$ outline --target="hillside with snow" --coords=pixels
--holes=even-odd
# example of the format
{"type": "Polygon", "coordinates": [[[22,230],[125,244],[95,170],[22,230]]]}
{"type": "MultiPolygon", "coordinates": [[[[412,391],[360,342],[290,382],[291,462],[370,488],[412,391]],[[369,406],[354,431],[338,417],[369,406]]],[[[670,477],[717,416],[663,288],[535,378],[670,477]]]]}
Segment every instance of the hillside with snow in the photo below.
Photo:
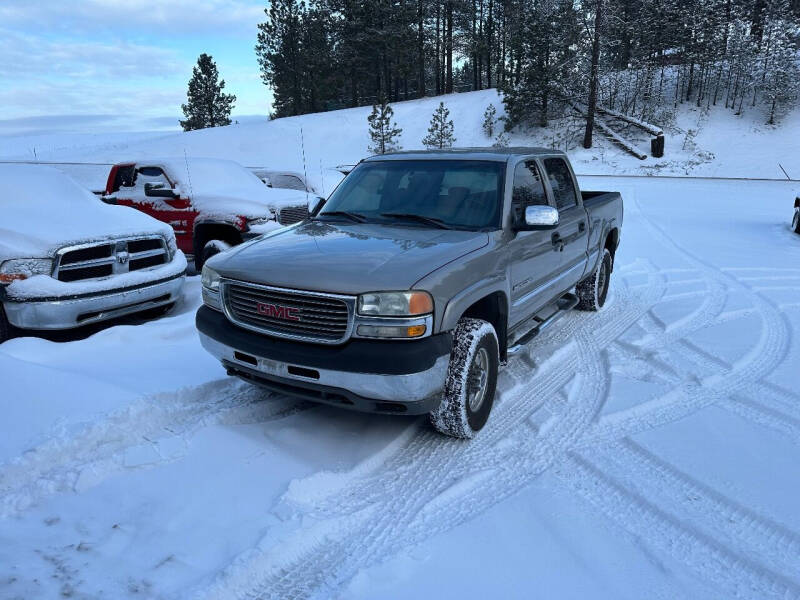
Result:
{"type": "MultiPolygon", "coordinates": [[[[756,115],[733,116],[719,108],[705,115],[687,105],[666,132],[666,157],[639,161],[598,136],[595,150],[570,150],[583,189],[619,190],[625,202],[625,221],[606,306],[598,313],[572,312],[532,342],[500,372],[496,402],[488,425],[470,442],[444,438],[431,430],[426,418],[367,415],[289,399],[236,381],[200,346],[193,318],[201,302],[199,277],[190,277],[174,311],[159,320],[123,322],[69,336],[17,337],[0,345],[0,598],[349,598],[534,598],[659,599],[800,598],[800,386],[800,237],[788,229],[799,181],[785,181],[778,164],[800,179],[796,111],[778,127],[762,126],[756,115]],[[772,182],[621,176],[662,174],[776,179],[772,182]]],[[[356,162],[367,154],[367,107],[190,132],[0,138],[0,161],[38,159],[66,163],[60,167],[90,187],[103,187],[109,162],[155,156],[223,157],[253,166],[302,171],[326,194],[341,178],[334,166],[356,162]]],[[[490,146],[480,126],[487,103],[502,107],[494,90],[446,96],[459,146],[490,146]]],[[[404,149],[419,148],[438,98],[395,104],[404,149]]],[[[550,145],[560,137],[556,123],[551,128],[512,134],[511,144],[550,145]]]]}
{"type": "MultiPolygon", "coordinates": [[[[334,168],[342,164],[353,164],[370,154],[367,118],[371,107],[348,109],[181,133],[95,134],[66,134],[11,137],[0,137],[0,160],[33,160],[78,163],[112,163],[123,160],[170,156],[216,157],[234,160],[246,166],[305,172],[309,180],[322,192],[329,193],[342,177],[334,168]]],[[[800,109],[790,113],[780,125],[765,126],[763,115],[756,111],[738,117],[720,106],[704,111],[687,102],[678,108],[674,123],[661,125],[665,130],[665,157],[637,160],[596,132],[594,149],[584,150],[573,140],[567,148],[564,135],[575,132],[576,123],[568,119],[552,122],[550,127],[516,130],[509,135],[509,145],[553,147],[568,151],[577,172],[584,174],[666,174],[731,177],[786,178],[779,165],[794,179],[800,179],[800,155],[796,150],[796,133],[800,125],[800,109]]],[[[504,113],[502,100],[494,89],[394,103],[394,119],[403,131],[399,142],[404,150],[420,149],[434,110],[442,100],[451,113],[458,147],[486,147],[495,142],[482,131],[483,112],[490,103],[496,106],[500,118],[504,113]]],[[[63,168],[91,189],[103,189],[108,165],[70,165],[63,168]]],[[[635,131],[625,132],[642,151],[649,155],[649,137],[635,131]]]]}

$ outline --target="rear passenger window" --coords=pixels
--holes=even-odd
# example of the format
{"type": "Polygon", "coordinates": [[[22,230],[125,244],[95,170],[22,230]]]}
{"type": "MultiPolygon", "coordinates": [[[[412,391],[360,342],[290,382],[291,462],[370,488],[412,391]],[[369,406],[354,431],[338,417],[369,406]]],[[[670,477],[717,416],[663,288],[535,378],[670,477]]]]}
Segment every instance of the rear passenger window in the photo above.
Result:
{"type": "Polygon", "coordinates": [[[518,164],[515,169],[514,174],[512,200],[512,209],[515,222],[521,222],[524,217],[525,207],[533,205],[547,205],[548,203],[542,180],[537,165],[535,161],[526,161],[518,164]]]}
{"type": "Polygon", "coordinates": [[[569,168],[564,160],[560,158],[548,158],[544,160],[544,164],[557,206],[559,210],[569,209],[577,204],[577,195],[574,183],[569,168]]]}

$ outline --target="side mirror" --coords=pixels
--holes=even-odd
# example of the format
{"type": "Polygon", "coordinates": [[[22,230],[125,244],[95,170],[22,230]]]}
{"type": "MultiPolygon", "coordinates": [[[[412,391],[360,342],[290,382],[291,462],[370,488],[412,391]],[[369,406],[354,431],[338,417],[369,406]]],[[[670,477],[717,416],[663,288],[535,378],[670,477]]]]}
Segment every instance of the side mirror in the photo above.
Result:
{"type": "Polygon", "coordinates": [[[309,216],[315,216],[324,205],[327,199],[317,196],[310,199],[308,203],[309,211],[309,216]]]}
{"type": "Polygon", "coordinates": [[[550,206],[542,205],[535,205],[526,207],[524,216],[525,222],[518,227],[519,230],[544,230],[553,229],[557,227],[559,223],[559,217],[557,209],[550,206]]]}
{"type": "Polygon", "coordinates": [[[172,189],[164,188],[164,184],[159,184],[145,183],[144,188],[145,196],[150,197],[156,197],[172,199],[176,197],[176,196],[172,189]]]}

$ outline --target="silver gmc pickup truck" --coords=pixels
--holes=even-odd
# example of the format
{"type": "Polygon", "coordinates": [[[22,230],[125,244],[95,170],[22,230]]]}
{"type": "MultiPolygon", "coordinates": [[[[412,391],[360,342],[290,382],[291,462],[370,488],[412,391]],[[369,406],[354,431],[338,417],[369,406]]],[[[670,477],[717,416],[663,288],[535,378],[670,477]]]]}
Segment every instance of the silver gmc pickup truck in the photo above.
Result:
{"type": "Polygon", "coordinates": [[[202,272],[204,306],[197,311],[196,322],[203,346],[223,363],[229,374],[283,393],[355,410],[403,414],[429,414],[434,428],[445,434],[469,439],[485,425],[492,407],[499,367],[525,343],[570,309],[599,310],[605,302],[624,215],[621,196],[614,192],[581,192],[565,153],[541,148],[511,148],[405,152],[372,157],[361,162],[305,221],[252,240],[209,260],[202,272]]]}

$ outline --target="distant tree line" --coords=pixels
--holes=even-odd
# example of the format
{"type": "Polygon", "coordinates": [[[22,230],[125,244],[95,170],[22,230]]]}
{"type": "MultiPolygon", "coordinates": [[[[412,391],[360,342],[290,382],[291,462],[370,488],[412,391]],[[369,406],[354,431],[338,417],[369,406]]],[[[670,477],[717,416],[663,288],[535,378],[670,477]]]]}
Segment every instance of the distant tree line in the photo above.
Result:
{"type": "Polygon", "coordinates": [[[799,37],[800,0],[271,0],[259,27],[256,48],[263,82],[274,91],[274,116],[285,116],[449,93],[495,87],[505,92],[507,125],[544,125],[570,108],[568,101],[588,104],[593,87],[598,105],[650,119],[661,109],[690,101],[700,106],[723,105],[739,113],[758,104],[772,122],[797,100],[798,84],[797,50],[799,37]]]}

